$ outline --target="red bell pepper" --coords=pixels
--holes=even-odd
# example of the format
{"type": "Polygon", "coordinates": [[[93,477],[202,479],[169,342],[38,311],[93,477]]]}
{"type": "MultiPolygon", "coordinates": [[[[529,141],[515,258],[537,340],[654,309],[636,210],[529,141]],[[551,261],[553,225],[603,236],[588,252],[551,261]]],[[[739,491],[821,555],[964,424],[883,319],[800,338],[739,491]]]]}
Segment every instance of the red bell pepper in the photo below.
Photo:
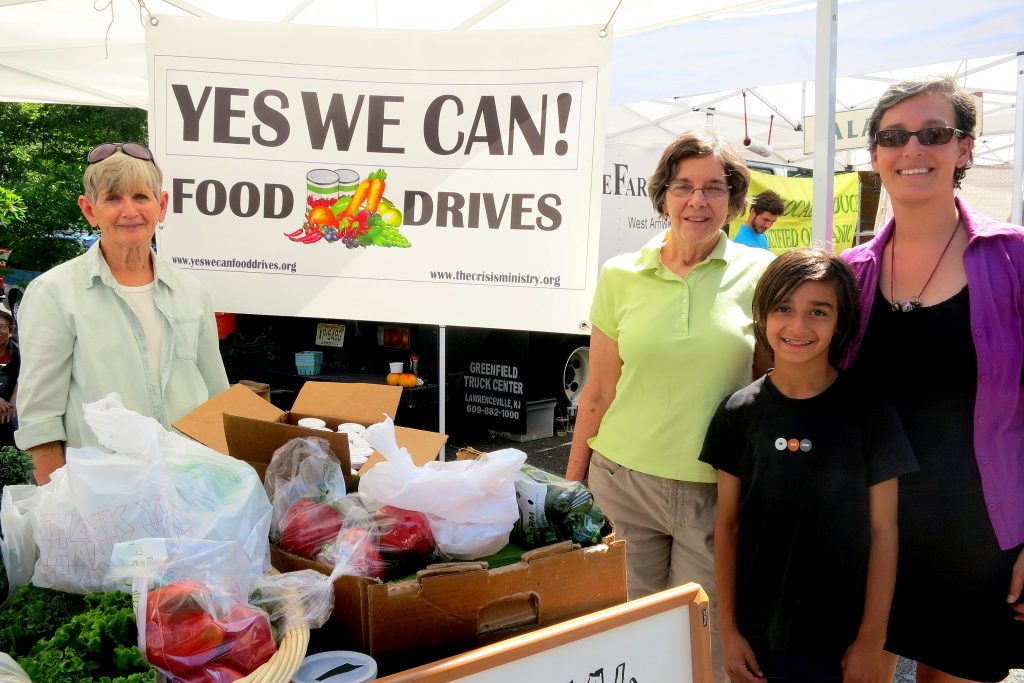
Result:
{"type": "Polygon", "coordinates": [[[311,559],[315,557],[317,553],[324,544],[333,540],[343,526],[343,516],[329,504],[316,501],[312,498],[299,498],[289,507],[281,521],[281,532],[279,544],[282,548],[311,559]]]}
{"type": "Polygon", "coordinates": [[[224,631],[208,610],[211,602],[208,588],[192,581],[182,581],[151,591],[147,596],[145,633],[146,641],[146,656],[150,663],[164,671],[175,674],[183,674],[203,666],[223,653],[226,648],[224,631]]]}
{"type": "Polygon", "coordinates": [[[392,506],[383,506],[375,513],[374,518],[378,522],[381,533],[379,543],[381,553],[426,555],[434,550],[435,544],[427,518],[422,513],[400,509],[392,506]]]}
{"type": "Polygon", "coordinates": [[[225,637],[231,644],[230,648],[214,662],[243,672],[247,675],[270,659],[276,651],[269,618],[266,612],[248,605],[239,604],[230,610],[223,620],[225,627],[225,637]]]}
{"type": "Polygon", "coordinates": [[[373,534],[365,529],[358,527],[349,527],[344,529],[338,534],[336,542],[331,550],[336,564],[345,564],[352,568],[356,574],[363,576],[370,576],[380,578],[385,575],[385,563],[377,547],[373,534]]]}
{"type": "Polygon", "coordinates": [[[183,581],[151,591],[147,597],[145,634],[147,659],[170,679],[178,683],[229,683],[248,675],[272,657],[276,651],[268,615],[264,611],[236,602],[220,620],[216,618],[210,592],[207,588],[193,581],[183,581]]]}

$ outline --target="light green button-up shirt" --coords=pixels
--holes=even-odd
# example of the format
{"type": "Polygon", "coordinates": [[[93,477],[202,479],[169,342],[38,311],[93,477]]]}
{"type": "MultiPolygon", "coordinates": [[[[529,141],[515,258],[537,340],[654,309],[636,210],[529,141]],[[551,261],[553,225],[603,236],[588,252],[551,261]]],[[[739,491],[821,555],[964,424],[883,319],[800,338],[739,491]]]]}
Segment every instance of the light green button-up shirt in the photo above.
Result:
{"type": "Polygon", "coordinates": [[[693,482],[715,482],[715,469],[697,460],[712,415],[722,399],[751,382],[754,341],[751,305],[755,284],[775,254],[737,244],[722,236],[710,255],[682,278],[661,263],[660,249],[667,235],[663,233],[650,241],[642,250],[612,258],[602,269],[591,313],[592,324],[617,343],[622,366],[614,398],[589,445],[604,456],[628,468],[660,477],[693,482]]]}
{"type": "Polygon", "coordinates": [[[164,320],[161,350],[162,368],[159,377],[149,361],[143,327],[126,301],[100,251],[98,240],[85,254],[56,267],[34,280],[27,289],[18,316],[22,364],[18,398],[19,428],[14,438],[22,449],[60,440],[70,447],[96,445],[96,438],[84,421],[82,405],[117,391],[127,408],[156,419],[166,428],[210,397],[229,388],[219,349],[215,320],[208,294],[196,279],[154,256],[155,303],[164,320]]]}

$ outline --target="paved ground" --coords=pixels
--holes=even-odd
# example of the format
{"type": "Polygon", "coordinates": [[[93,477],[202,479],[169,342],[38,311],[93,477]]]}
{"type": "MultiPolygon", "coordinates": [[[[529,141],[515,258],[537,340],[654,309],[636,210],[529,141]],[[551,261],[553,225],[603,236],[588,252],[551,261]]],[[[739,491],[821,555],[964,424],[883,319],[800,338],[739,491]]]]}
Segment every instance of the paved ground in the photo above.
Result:
{"type": "MultiPolygon", "coordinates": [[[[503,448],[517,448],[527,453],[527,462],[541,469],[558,474],[564,474],[571,441],[571,434],[561,437],[557,436],[520,443],[482,433],[451,438],[447,447],[447,457],[454,458],[456,450],[465,446],[470,446],[485,453],[503,448]]],[[[916,665],[913,661],[901,659],[893,683],[916,683],[916,665]]],[[[1004,683],[1024,683],[1024,670],[1013,670],[1004,683]]]]}

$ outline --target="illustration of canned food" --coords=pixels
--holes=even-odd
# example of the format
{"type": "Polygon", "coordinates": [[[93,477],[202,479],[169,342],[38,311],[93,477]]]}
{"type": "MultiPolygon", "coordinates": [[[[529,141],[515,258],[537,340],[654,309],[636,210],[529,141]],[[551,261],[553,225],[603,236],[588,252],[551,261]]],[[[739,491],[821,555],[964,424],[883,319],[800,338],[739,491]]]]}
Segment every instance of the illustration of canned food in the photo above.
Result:
{"type": "Polygon", "coordinates": [[[360,177],[359,173],[351,169],[340,168],[333,171],[338,175],[338,196],[354,194],[357,189],[360,182],[360,177]]]}
{"type": "Polygon", "coordinates": [[[338,200],[339,194],[339,175],[337,171],[326,169],[313,169],[306,174],[307,189],[307,199],[306,212],[307,216],[317,200],[327,200],[332,203],[338,200]]]}

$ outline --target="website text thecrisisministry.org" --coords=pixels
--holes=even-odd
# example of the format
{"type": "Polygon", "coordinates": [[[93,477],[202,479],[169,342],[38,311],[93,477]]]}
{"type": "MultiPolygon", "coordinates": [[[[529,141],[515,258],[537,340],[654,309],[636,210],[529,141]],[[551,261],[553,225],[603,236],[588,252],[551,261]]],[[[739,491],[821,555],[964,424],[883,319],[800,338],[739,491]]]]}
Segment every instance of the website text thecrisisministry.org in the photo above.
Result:
{"type": "Polygon", "coordinates": [[[500,273],[489,271],[471,272],[460,270],[451,271],[430,271],[431,280],[458,282],[477,282],[503,284],[510,284],[552,287],[556,288],[560,287],[560,275],[550,276],[542,276],[525,273],[500,273]]]}

